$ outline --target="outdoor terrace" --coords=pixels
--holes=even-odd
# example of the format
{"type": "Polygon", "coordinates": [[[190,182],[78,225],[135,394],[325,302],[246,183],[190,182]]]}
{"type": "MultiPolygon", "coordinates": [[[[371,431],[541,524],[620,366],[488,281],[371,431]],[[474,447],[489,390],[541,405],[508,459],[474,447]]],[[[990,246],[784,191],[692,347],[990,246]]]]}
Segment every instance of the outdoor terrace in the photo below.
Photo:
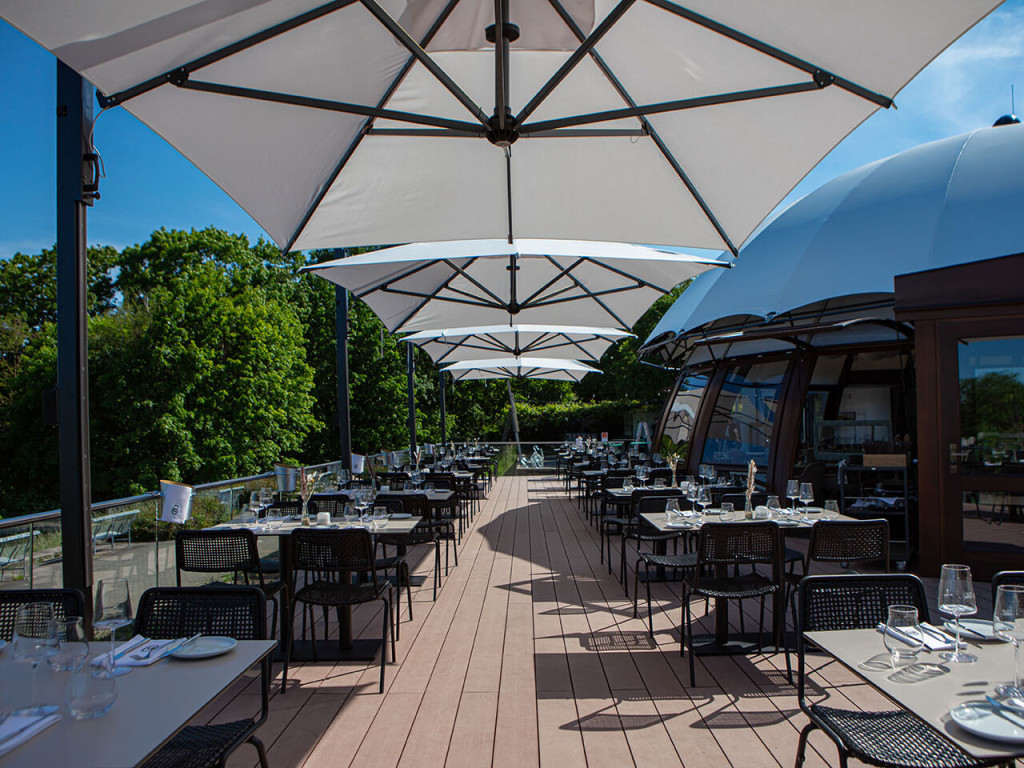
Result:
{"type": "MultiPolygon", "coordinates": [[[[643,614],[636,620],[618,582],[599,561],[597,534],[552,475],[500,477],[463,540],[458,567],[451,570],[435,603],[431,602],[429,559],[418,565],[427,582],[414,593],[414,621],[404,611],[396,664],[388,666],[385,694],[377,694],[378,666],[350,663],[293,665],[287,694],[274,693],[268,722],[260,730],[273,766],[519,766],[730,765],[744,768],[793,765],[799,730],[805,723],[780,655],[700,657],[695,688],[689,688],[686,660],[679,655],[679,585],[659,586],[656,594],[668,610],[655,612],[655,642],[648,640],[643,614]]],[[[876,707],[882,697],[838,664],[821,671],[847,706],[876,707]]],[[[205,715],[215,720],[256,708],[258,697],[249,689],[211,704],[205,715]]],[[[807,765],[836,764],[834,746],[818,732],[811,737],[807,765]]],[[[380,615],[365,606],[354,611],[355,630],[368,637],[378,636],[380,615]]],[[[255,751],[245,746],[233,755],[231,766],[255,765],[255,751]]],[[[755,601],[746,601],[748,629],[756,623],[755,601]]],[[[982,612],[988,602],[987,585],[977,585],[982,612]]]]}

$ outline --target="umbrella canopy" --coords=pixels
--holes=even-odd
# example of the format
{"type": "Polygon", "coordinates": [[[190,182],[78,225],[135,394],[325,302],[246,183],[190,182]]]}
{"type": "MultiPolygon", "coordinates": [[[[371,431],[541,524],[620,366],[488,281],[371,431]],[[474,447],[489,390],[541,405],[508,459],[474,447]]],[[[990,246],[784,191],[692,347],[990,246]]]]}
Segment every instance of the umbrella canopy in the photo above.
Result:
{"type": "Polygon", "coordinates": [[[618,329],[578,326],[554,326],[523,324],[454,328],[416,333],[401,339],[415,344],[428,353],[436,363],[492,358],[496,356],[552,353],[573,354],[575,358],[596,362],[610,345],[633,334],[618,329]]]}
{"type": "Polygon", "coordinates": [[[560,325],[582,322],[627,331],[655,299],[687,279],[723,263],[718,260],[627,244],[523,239],[512,244],[499,240],[417,243],[345,257],[304,268],[346,288],[370,306],[391,332],[430,330],[446,326],[457,320],[463,326],[521,323],[560,325]]]}
{"type": "Polygon", "coordinates": [[[303,249],[472,238],[525,236],[658,243],[735,251],[758,223],[831,148],[879,107],[884,107],[923,66],[994,7],[999,0],[864,0],[856,3],[815,0],[698,0],[681,5],[667,0],[264,0],[132,0],[0,0],[0,15],[98,86],[104,106],[122,105],[170,143],[238,202],[282,247],[303,249]]]}
{"type": "Polygon", "coordinates": [[[1024,247],[1024,124],[991,127],[922,145],[839,176],[790,206],[745,246],[731,270],[720,270],[698,277],[665,314],[644,345],[646,350],[665,345],[686,346],[682,338],[801,312],[816,321],[841,311],[847,319],[874,313],[880,307],[892,308],[893,276],[1017,253],[1024,247]]]}
{"type": "Polygon", "coordinates": [[[578,382],[589,373],[601,373],[601,371],[579,361],[553,358],[526,356],[513,356],[455,362],[441,369],[451,374],[454,381],[460,381],[502,378],[548,379],[578,382]]]}

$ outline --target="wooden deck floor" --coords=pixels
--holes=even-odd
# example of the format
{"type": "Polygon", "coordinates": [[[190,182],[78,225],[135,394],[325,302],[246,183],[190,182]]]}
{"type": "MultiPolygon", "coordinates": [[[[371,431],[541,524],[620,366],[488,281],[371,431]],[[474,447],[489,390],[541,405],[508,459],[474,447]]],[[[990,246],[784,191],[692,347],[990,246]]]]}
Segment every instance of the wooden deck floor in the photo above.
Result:
{"type": "MultiPolygon", "coordinates": [[[[429,580],[414,593],[414,621],[403,608],[396,664],[388,666],[385,694],[377,694],[377,664],[308,664],[292,667],[288,678],[294,682],[285,695],[274,692],[269,719],[260,732],[274,767],[409,766],[688,766],[732,765],[741,768],[791,766],[800,729],[806,722],[798,708],[794,689],[787,684],[781,655],[699,658],[696,687],[689,687],[686,660],[679,656],[679,586],[660,585],[653,643],[647,636],[644,618],[636,619],[619,583],[599,561],[597,534],[552,476],[499,478],[459,548],[459,564],[443,582],[436,603],[431,601],[429,566],[420,565],[429,580]]],[[[880,697],[834,663],[823,671],[846,705],[878,706],[880,697]]],[[[204,719],[223,719],[254,708],[259,700],[251,687],[215,702],[204,714],[204,719]]],[[[807,764],[811,768],[837,762],[832,744],[818,734],[812,737],[807,764]]],[[[379,632],[379,614],[365,606],[355,611],[354,623],[367,637],[379,632]]],[[[256,751],[245,745],[232,758],[232,766],[254,765],[256,751]]]]}

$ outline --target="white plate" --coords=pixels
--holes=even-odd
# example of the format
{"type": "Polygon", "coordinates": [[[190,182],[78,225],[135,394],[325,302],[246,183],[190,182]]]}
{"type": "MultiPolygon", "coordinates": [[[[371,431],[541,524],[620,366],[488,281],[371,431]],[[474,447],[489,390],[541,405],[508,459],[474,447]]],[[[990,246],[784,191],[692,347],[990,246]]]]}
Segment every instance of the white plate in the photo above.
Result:
{"type": "Polygon", "coordinates": [[[780,527],[790,528],[797,527],[800,525],[799,521],[790,519],[779,519],[775,521],[780,527]]]}
{"type": "Polygon", "coordinates": [[[669,528],[680,529],[685,529],[691,527],[691,523],[687,521],[666,521],[665,526],[669,528]]]}
{"type": "Polygon", "coordinates": [[[411,513],[393,513],[388,515],[389,519],[396,520],[411,519],[412,515],[411,513]]]}
{"type": "Polygon", "coordinates": [[[1018,719],[1014,714],[997,712],[994,706],[985,701],[970,701],[953,708],[950,712],[951,718],[962,728],[972,734],[997,741],[1011,743],[1024,743],[1024,716],[1018,719]]]}
{"type": "Polygon", "coordinates": [[[226,653],[231,650],[238,644],[234,638],[217,636],[201,636],[172,653],[173,657],[180,659],[202,659],[216,656],[226,653]]]}
{"type": "MultiPolygon", "coordinates": [[[[963,629],[972,630],[983,636],[986,641],[1001,641],[999,637],[995,634],[992,621],[988,620],[972,619],[961,619],[960,623],[963,629]]],[[[954,621],[945,621],[943,625],[946,630],[955,635],[956,625],[954,621]]],[[[962,633],[962,640],[982,640],[980,638],[968,631],[962,633]]]]}

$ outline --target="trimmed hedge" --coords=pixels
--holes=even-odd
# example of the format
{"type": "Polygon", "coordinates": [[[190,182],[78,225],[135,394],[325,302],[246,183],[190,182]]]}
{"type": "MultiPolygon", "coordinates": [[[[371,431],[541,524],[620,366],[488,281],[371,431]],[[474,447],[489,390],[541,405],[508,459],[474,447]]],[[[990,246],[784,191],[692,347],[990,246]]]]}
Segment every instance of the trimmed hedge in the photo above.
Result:
{"type": "Polygon", "coordinates": [[[572,402],[549,403],[536,405],[517,401],[517,411],[521,441],[560,441],[569,433],[592,433],[609,432],[613,439],[631,433],[631,416],[638,412],[649,413],[642,402],[632,400],[615,400],[588,403],[572,402]]]}

